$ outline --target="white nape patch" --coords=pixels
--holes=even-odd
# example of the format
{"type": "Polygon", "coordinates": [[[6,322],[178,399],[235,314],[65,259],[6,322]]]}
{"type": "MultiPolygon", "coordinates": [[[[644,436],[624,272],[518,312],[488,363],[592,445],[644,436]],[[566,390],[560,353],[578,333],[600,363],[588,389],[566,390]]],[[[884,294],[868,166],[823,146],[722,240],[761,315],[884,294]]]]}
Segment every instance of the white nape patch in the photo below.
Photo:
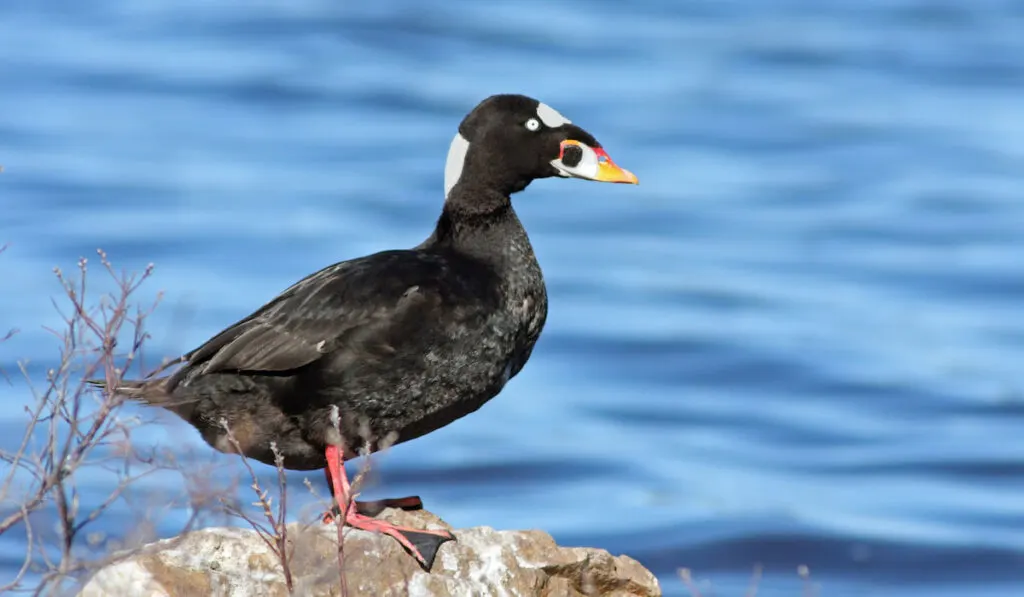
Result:
{"type": "Polygon", "coordinates": [[[546,126],[554,128],[571,123],[571,121],[567,119],[558,112],[543,102],[539,102],[537,109],[537,115],[546,126]]]}
{"type": "Polygon", "coordinates": [[[444,190],[446,199],[454,186],[458,183],[463,169],[466,156],[470,145],[469,141],[462,136],[461,133],[457,133],[451,142],[445,166],[444,190]]]}

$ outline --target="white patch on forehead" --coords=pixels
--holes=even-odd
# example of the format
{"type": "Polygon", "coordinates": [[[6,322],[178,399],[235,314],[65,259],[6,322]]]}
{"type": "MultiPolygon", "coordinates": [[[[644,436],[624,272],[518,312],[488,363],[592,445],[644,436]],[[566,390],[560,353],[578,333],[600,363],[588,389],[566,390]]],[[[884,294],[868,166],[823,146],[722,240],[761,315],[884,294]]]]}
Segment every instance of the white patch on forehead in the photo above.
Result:
{"type": "Polygon", "coordinates": [[[463,137],[460,133],[457,133],[451,143],[446,161],[445,168],[444,187],[445,197],[447,198],[453,188],[458,182],[463,169],[466,156],[470,145],[468,140],[463,137]]]}
{"type": "Polygon", "coordinates": [[[543,102],[539,102],[537,109],[537,115],[546,126],[556,128],[565,124],[569,124],[572,123],[558,112],[543,102]]]}

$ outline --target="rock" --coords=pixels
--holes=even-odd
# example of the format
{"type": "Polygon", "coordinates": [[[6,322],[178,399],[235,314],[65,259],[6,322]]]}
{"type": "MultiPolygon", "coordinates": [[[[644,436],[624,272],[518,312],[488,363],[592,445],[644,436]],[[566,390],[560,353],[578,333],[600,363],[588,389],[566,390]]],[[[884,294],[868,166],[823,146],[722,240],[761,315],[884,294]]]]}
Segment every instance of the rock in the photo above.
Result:
{"type": "MultiPolygon", "coordinates": [[[[584,596],[637,597],[661,596],[655,575],[627,556],[614,557],[603,549],[559,547],[549,534],[539,531],[497,531],[486,526],[455,530],[426,510],[410,512],[388,509],[379,516],[397,524],[423,528],[446,528],[453,531],[458,540],[444,543],[430,573],[426,573],[391,537],[345,528],[344,567],[349,596],[398,597],[530,596],[547,597],[580,597],[584,596]]],[[[184,597],[213,595],[219,597],[288,596],[285,578],[279,560],[254,530],[235,528],[209,528],[151,544],[94,574],[78,597],[184,597]]],[[[295,596],[341,596],[338,567],[336,526],[319,523],[287,525],[295,596]]]]}

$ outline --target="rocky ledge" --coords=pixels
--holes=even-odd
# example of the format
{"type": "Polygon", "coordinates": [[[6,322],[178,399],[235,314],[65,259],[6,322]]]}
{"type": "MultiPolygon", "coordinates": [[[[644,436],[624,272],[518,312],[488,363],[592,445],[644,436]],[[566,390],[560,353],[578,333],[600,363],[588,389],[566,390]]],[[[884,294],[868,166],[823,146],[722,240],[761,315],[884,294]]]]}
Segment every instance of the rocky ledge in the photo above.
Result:
{"type": "MultiPolygon", "coordinates": [[[[454,530],[434,515],[424,510],[411,512],[388,509],[379,516],[395,523],[423,528],[450,529],[458,539],[443,544],[429,574],[390,537],[346,528],[343,554],[348,596],[399,597],[452,596],[645,597],[662,595],[655,576],[628,556],[614,557],[603,549],[559,547],[549,534],[539,531],[497,531],[486,526],[454,530]]],[[[127,558],[98,571],[81,591],[79,597],[176,597],[211,596],[224,597],[285,596],[289,594],[279,560],[254,531],[238,528],[210,528],[150,544],[127,558]]],[[[333,525],[294,523],[288,526],[289,543],[294,547],[291,563],[294,596],[341,596],[336,529],[333,525]]]]}

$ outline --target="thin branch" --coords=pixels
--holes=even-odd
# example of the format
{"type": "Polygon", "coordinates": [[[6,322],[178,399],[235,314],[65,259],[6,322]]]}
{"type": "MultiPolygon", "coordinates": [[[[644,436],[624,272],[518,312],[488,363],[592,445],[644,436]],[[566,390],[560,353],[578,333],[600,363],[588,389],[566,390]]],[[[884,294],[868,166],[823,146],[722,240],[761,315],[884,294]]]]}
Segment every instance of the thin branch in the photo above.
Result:
{"type": "Polygon", "coordinates": [[[756,564],[752,576],[746,595],[746,597],[756,597],[758,592],[760,583],[763,573],[763,566],[760,564],[756,564]]]}
{"type": "Polygon", "coordinates": [[[808,565],[800,565],[796,571],[803,581],[803,593],[804,597],[816,597],[818,593],[814,584],[811,580],[811,574],[808,565]]]}
{"type": "MultiPolygon", "coordinates": [[[[30,568],[32,561],[32,556],[34,549],[35,538],[30,524],[26,524],[26,550],[25,557],[15,577],[7,584],[0,586],[0,595],[20,585],[25,575],[30,568]]],[[[28,513],[24,511],[24,515],[27,521],[28,513]]],[[[21,510],[25,510],[25,506],[21,506],[21,510]]]]}
{"type": "Polygon", "coordinates": [[[702,595],[695,583],[693,579],[691,570],[687,568],[681,568],[677,570],[677,574],[684,585],[688,590],[692,597],[702,597],[702,595]]]}
{"type": "MultiPolygon", "coordinates": [[[[354,507],[354,495],[342,496],[335,495],[333,487],[328,489],[335,498],[339,512],[334,521],[336,527],[337,545],[337,557],[340,587],[341,597],[348,597],[347,577],[345,567],[344,540],[344,534],[343,530],[345,525],[349,508],[354,507]],[[344,496],[345,504],[340,502],[344,496]]],[[[341,426],[340,408],[334,404],[331,409],[330,421],[338,438],[343,438],[341,426]]],[[[331,471],[331,475],[337,474],[346,475],[343,457],[340,463],[340,471],[331,471]]]]}
{"type": "Polygon", "coordinates": [[[275,458],[280,493],[277,514],[272,507],[273,498],[268,497],[268,491],[263,489],[255,472],[226,420],[222,418],[219,422],[224,430],[229,443],[237,454],[241,456],[241,461],[252,481],[251,486],[258,500],[251,505],[258,507],[267,521],[268,527],[254,520],[238,506],[224,502],[225,509],[231,514],[240,518],[248,523],[277,558],[281,566],[287,589],[290,595],[294,593],[294,584],[290,558],[291,552],[288,547],[286,523],[286,493],[287,487],[283,456],[277,446],[276,442],[272,442],[270,446],[275,458]]]}

